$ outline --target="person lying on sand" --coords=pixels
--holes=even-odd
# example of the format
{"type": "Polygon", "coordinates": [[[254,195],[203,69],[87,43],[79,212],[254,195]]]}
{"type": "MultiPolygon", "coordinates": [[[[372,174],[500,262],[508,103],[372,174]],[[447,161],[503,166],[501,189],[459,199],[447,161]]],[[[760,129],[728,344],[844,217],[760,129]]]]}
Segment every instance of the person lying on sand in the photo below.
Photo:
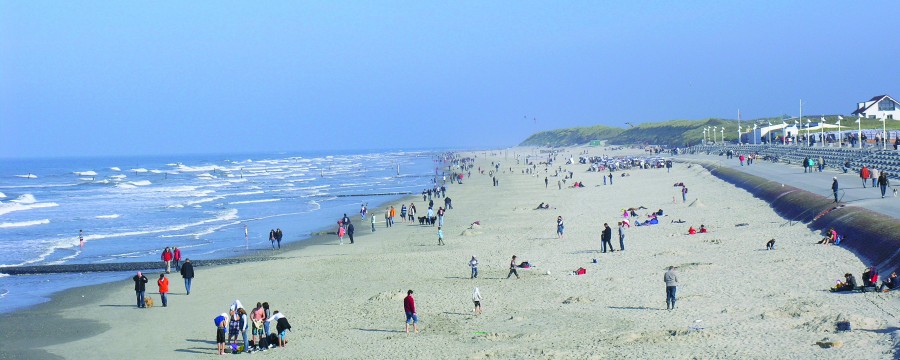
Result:
{"type": "Polygon", "coordinates": [[[549,209],[551,209],[550,208],[549,204],[543,203],[543,202],[539,204],[534,210],[549,209]]]}

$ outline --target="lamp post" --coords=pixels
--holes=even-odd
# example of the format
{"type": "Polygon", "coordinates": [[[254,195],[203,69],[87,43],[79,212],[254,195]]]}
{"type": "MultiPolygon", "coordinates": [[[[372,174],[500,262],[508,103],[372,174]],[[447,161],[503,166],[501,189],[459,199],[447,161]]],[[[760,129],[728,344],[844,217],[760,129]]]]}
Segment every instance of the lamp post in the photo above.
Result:
{"type": "Polygon", "coordinates": [[[713,126],[712,128],[713,140],[713,144],[716,144],[716,132],[717,126],[713,126]]]}
{"type": "Polygon", "coordinates": [[[886,138],[887,136],[886,129],[886,122],[887,116],[886,114],[882,114],[882,116],[881,120],[883,124],[883,128],[882,137],[881,135],[882,140],[883,150],[887,149],[886,148],[886,144],[887,140],[886,138]]]}
{"type": "Polygon", "coordinates": [[[842,139],[841,126],[841,122],[843,119],[843,117],[842,116],[838,116],[836,123],[836,124],[838,127],[838,137],[837,135],[838,145],[840,147],[842,147],[842,139]]]}
{"type": "Polygon", "coordinates": [[[809,119],[807,117],[806,122],[806,126],[807,134],[806,139],[807,147],[810,147],[810,123],[811,123],[809,119]]]}
{"type": "Polygon", "coordinates": [[[737,135],[738,145],[742,145],[741,132],[742,128],[740,124],[737,129],[737,135]]]}
{"type": "Polygon", "coordinates": [[[858,116],[858,120],[856,121],[858,124],[858,135],[857,139],[859,143],[859,148],[862,149],[863,147],[863,143],[861,133],[861,120],[863,119],[862,114],[859,114],[858,116]]]}
{"type": "Polygon", "coordinates": [[[721,129],[721,140],[723,145],[725,145],[724,134],[724,126],[722,126],[721,129]]]}
{"type": "Polygon", "coordinates": [[[821,126],[820,133],[820,139],[822,143],[822,147],[824,148],[825,144],[824,125],[825,123],[825,117],[823,116],[821,117],[820,128],[821,126]]]}
{"type": "Polygon", "coordinates": [[[782,121],[783,125],[784,125],[782,128],[782,135],[783,145],[786,145],[786,132],[787,124],[783,119],[782,121]]]}

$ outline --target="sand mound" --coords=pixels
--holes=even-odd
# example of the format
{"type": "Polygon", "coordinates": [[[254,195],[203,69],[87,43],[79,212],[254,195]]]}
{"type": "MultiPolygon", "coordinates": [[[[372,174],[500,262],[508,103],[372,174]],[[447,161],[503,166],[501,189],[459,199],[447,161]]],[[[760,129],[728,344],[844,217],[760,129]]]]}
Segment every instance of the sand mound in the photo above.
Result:
{"type": "Polygon", "coordinates": [[[398,301],[402,300],[407,296],[403,290],[397,290],[395,291],[391,291],[383,292],[369,298],[369,301],[398,301]]]}

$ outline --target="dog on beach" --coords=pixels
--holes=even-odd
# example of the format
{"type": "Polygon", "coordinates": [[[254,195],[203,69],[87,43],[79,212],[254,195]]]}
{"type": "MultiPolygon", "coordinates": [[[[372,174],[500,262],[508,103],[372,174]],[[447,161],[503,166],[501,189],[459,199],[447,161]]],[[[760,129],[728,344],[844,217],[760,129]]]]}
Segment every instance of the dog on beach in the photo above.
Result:
{"type": "Polygon", "coordinates": [[[145,308],[152,308],[154,304],[152,297],[148,296],[147,296],[144,298],[145,308]]]}
{"type": "Polygon", "coordinates": [[[424,225],[426,220],[426,217],[424,216],[420,216],[419,218],[418,216],[418,221],[420,225],[424,225]]]}
{"type": "Polygon", "coordinates": [[[897,189],[893,189],[893,197],[897,197],[898,195],[898,191],[897,189]]]}

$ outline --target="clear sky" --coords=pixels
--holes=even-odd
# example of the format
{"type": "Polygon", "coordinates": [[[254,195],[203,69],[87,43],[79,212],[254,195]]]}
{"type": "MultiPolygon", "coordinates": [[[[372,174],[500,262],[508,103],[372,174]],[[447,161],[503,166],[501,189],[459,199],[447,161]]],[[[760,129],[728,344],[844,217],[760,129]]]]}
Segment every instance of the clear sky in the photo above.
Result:
{"type": "Polygon", "coordinates": [[[807,114],[848,114],[857,102],[885,93],[900,96],[897,1],[408,1],[386,2],[364,1],[26,1],[0,0],[0,157],[157,154],[447,147],[502,147],[515,145],[537,130],[575,126],[715,117],[735,118],[740,108],[744,118],[797,114],[801,97],[807,114]]]}

